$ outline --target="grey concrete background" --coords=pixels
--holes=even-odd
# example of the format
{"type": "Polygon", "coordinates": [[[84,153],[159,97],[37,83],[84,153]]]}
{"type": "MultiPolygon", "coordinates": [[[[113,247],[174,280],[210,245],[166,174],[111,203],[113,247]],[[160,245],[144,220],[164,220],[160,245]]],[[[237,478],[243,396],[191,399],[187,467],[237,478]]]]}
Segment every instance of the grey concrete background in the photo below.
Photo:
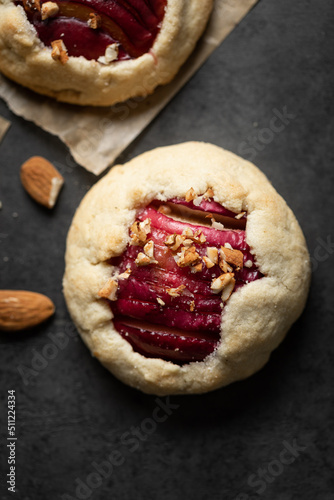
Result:
{"type": "Polygon", "coordinates": [[[74,211],[83,195],[96,179],[72,162],[65,147],[60,141],[14,115],[0,101],[0,113],[13,123],[0,147],[1,178],[0,195],[3,205],[0,215],[0,266],[1,288],[29,289],[45,293],[53,299],[58,309],[54,318],[30,332],[1,336],[1,453],[1,499],[14,498],[26,500],[89,498],[93,499],[230,500],[264,499],[277,500],[333,500],[333,354],[333,163],[333,3],[329,0],[316,1],[261,0],[186,86],[120,158],[123,162],[153,147],[191,140],[204,140],[220,145],[254,161],[266,174],[294,211],[305,233],[313,263],[313,282],[306,310],[263,370],[249,379],[207,395],[169,398],[174,408],[158,413],[169,417],[155,425],[149,420],[158,404],[167,404],[129,388],[113,377],[92,357],[73,329],[61,292],[65,239],[74,211]],[[22,162],[35,154],[44,156],[57,165],[67,181],[54,211],[49,212],[36,205],[21,188],[18,171],[22,162]],[[17,433],[16,494],[7,492],[6,403],[8,389],[16,390],[17,433]],[[285,113],[283,130],[270,132],[276,112],[285,113]],[[114,461],[113,471],[105,462],[114,461]]]}

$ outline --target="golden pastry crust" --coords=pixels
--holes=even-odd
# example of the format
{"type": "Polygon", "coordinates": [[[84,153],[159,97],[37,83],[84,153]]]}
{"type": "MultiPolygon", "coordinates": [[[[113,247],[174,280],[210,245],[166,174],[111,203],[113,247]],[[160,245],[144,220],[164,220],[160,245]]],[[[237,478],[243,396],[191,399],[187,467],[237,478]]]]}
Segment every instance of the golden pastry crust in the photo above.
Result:
{"type": "Polygon", "coordinates": [[[264,175],[252,164],[229,152],[210,144],[192,142],[157,149],[143,154],[123,166],[116,166],[86,194],[76,213],[68,235],[66,255],[66,270],[64,278],[64,292],[70,313],[83,339],[93,353],[107,369],[124,382],[145,392],[161,395],[174,394],[200,393],[212,390],[249,376],[261,368],[303,310],[308,292],[310,277],[310,262],[304,236],[292,212],[264,175]],[[123,253],[129,240],[129,228],[135,219],[137,210],[155,199],[164,200],[184,196],[191,186],[199,194],[213,187],[215,200],[236,213],[247,211],[246,239],[256,259],[258,268],[265,276],[259,280],[249,283],[233,293],[225,307],[221,325],[222,339],[217,350],[201,362],[195,362],[181,366],[159,359],[147,358],[134,351],[129,343],[121,337],[113,327],[111,309],[97,294],[111,275],[113,268],[105,261],[123,253]]]}
{"type": "Polygon", "coordinates": [[[9,78],[41,94],[50,96],[60,101],[81,105],[108,106],[135,97],[149,95],[159,85],[168,83],[175,75],[192,51],[206,24],[212,8],[213,0],[169,0],[160,31],[150,51],[136,59],[113,62],[108,65],[104,65],[94,60],[88,60],[83,57],[70,57],[65,65],[51,58],[51,48],[45,46],[39,39],[34,28],[27,19],[24,9],[20,6],[15,6],[12,0],[0,0],[0,71],[9,78]]]}

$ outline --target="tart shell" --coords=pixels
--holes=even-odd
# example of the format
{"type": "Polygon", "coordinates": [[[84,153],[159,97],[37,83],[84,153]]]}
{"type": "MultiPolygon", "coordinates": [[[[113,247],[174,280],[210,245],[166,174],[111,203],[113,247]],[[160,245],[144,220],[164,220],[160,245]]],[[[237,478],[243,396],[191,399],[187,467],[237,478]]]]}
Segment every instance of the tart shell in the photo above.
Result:
{"type": "Polygon", "coordinates": [[[65,65],[51,58],[51,48],[47,47],[40,41],[32,24],[28,21],[23,7],[17,6],[10,0],[1,0],[0,5],[0,70],[4,75],[20,84],[40,93],[64,102],[82,105],[106,106],[125,101],[130,98],[145,96],[153,92],[158,85],[169,83],[193,50],[196,43],[205,28],[214,0],[169,0],[160,31],[150,51],[136,59],[113,62],[108,65],[104,65],[94,60],[88,60],[83,57],[70,57],[65,65]]]}
{"type": "Polygon", "coordinates": [[[306,302],[310,279],[310,262],[304,236],[294,215],[280,195],[275,190],[263,173],[254,165],[227,151],[210,144],[193,142],[156,149],[143,154],[124,165],[115,167],[86,194],[75,215],[67,238],[66,267],[64,279],[64,293],[70,313],[83,339],[95,357],[120,380],[144,392],[159,395],[201,393],[213,390],[251,375],[263,367],[268,360],[271,352],[278,346],[291,326],[301,314],[306,302]],[[214,200],[235,213],[247,211],[246,240],[264,277],[248,284],[234,292],[224,307],[221,325],[221,341],[218,348],[202,362],[194,362],[181,366],[159,359],[148,358],[134,351],[131,346],[113,327],[111,311],[107,303],[97,295],[114,270],[107,259],[121,255],[129,242],[129,228],[135,220],[137,211],[155,199],[163,201],[177,197],[184,197],[191,186],[199,195],[211,187],[214,192],[214,200]]]}

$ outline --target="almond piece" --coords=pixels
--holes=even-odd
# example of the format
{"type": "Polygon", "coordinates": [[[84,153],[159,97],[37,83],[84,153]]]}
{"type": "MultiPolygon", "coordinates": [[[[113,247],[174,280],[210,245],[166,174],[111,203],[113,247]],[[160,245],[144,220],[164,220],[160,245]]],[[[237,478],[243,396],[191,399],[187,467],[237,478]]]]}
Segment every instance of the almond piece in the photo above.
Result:
{"type": "Polygon", "coordinates": [[[168,235],[164,243],[166,246],[170,248],[170,250],[175,251],[177,251],[182,244],[183,244],[185,237],[181,235],[175,234],[171,234],[169,235],[168,235]]]}
{"type": "Polygon", "coordinates": [[[147,218],[144,221],[140,222],[137,221],[133,223],[130,229],[130,234],[131,240],[130,244],[136,246],[143,245],[145,244],[147,240],[147,236],[151,231],[151,220],[147,218]]]}
{"type": "Polygon", "coordinates": [[[179,287],[175,288],[166,288],[166,291],[172,298],[179,297],[183,292],[186,287],[185,285],[180,285],[179,287]]]}
{"type": "Polygon", "coordinates": [[[196,251],[196,246],[189,247],[191,248],[182,247],[181,251],[181,255],[178,254],[178,259],[176,263],[180,267],[195,266],[200,263],[200,256],[196,251]]]}
{"type": "Polygon", "coordinates": [[[212,228],[219,230],[224,230],[225,228],[223,224],[219,222],[217,222],[214,218],[214,216],[211,220],[212,226],[212,228]]]}
{"type": "Polygon", "coordinates": [[[29,159],[21,166],[20,176],[22,184],[25,189],[34,200],[48,208],[53,208],[57,199],[60,190],[64,182],[64,179],[54,166],[48,161],[45,158],[36,156],[29,159]]]}
{"type": "Polygon", "coordinates": [[[144,253],[140,251],[137,255],[135,262],[137,266],[143,266],[151,264],[158,264],[158,262],[154,257],[154,242],[150,239],[144,246],[143,251],[144,249],[144,253]]]}
{"type": "Polygon", "coordinates": [[[215,265],[208,257],[204,256],[203,256],[203,260],[205,264],[208,269],[212,268],[215,265]]]}
{"type": "Polygon", "coordinates": [[[124,272],[118,275],[118,279],[128,279],[130,276],[132,271],[131,268],[127,268],[124,272]]]}
{"type": "Polygon", "coordinates": [[[214,293],[218,293],[222,292],[225,288],[226,287],[232,283],[233,283],[233,285],[232,290],[233,290],[235,282],[234,275],[233,273],[225,273],[227,274],[223,274],[216,278],[212,280],[211,285],[211,289],[214,293]]]}
{"type": "Polygon", "coordinates": [[[92,29],[97,29],[101,27],[101,16],[98,16],[100,15],[94,13],[90,13],[89,15],[89,19],[87,21],[88,26],[92,29]]]}
{"type": "Polygon", "coordinates": [[[118,58],[119,48],[117,43],[114,43],[107,46],[105,52],[104,56],[101,56],[96,60],[102,64],[107,65],[109,64],[118,58]]]}
{"type": "Polygon", "coordinates": [[[194,200],[197,196],[197,195],[193,188],[192,187],[186,192],[185,196],[185,200],[188,202],[190,202],[194,200]]]}
{"type": "Polygon", "coordinates": [[[183,246],[187,247],[191,247],[193,244],[193,240],[191,239],[185,239],[183,242],[183,246]]]}
{"type": "Polygon", "coordinates": [[[223,290],[221,297],[224,302],[226,302],[230,297],[234,289],[235,283],[235,279],[232,277],[227,283],[223,290]]]}
{"type": "Polygon", "coordinates": [[[52,51],[51,52],[51,56],[53,60],[58,61],[62,64],[65,65],[69,58],[68,56],[66,47],[63,41],[61,40],[55,40],[51,42],[52,51]]]}
{"type": "Polygon", "coordinates": [[[55,307],[52,301],[47,297],[39,293],[17,290],[0,290],[0,330],[9,331],[16,331],[21,330],[35,326],[41,323],[53,315],[55,311],[55,307]]]}
{"type": "Polygon", "coordinates": [[[239,250],[221,246],[220,252],[220,256],[226,263],[231,265],[234,267],[238,270],[242,269],[243,267],[243,253],[239,250]]]}
{"type": "Polygon", "coordinates": [[[50,1],[46,1],[48,2],[43,3],[41,7],[41,17],[42,21],[53,17],[57,15],[59,11],[59,7],[57,3],[50,1]]]}
{"type": "Polygon", "coordinates": [[[144,266],[148,265],[152,263],[150,257],[141,252],[139,252],[135,260],[135,264],[138,266],[144,266]]]}
{"type": "Polygon", "coordinates": [[[114,301],[117,300],[117,296],[116,296],[118,288],[118,281],[113,278],[109,278],[105,285],[99,290],[98,295],[99,297],[109,299],[110,301],[114,301]]]}
{"type": "Polygon", "coordinates": [[[204,193],[203,197],[206,201],[207,200],[214,197],[214,193],[212,189],[210,188],[209,187],[205,193],[204,193]]]}
{"type": "Polygon", "coordinates": [[[200,272],[202,272],[203,266],[203,264],[201,262],[196,265],[192,266],[191,271],[191,272],[195,273],[200,272]]]}
{"type": "Polygon", "coordinates": [[[211,260],[213,264],[218,264],[218,249],[215,247],[207,247],[207,258],[211,260]]]}

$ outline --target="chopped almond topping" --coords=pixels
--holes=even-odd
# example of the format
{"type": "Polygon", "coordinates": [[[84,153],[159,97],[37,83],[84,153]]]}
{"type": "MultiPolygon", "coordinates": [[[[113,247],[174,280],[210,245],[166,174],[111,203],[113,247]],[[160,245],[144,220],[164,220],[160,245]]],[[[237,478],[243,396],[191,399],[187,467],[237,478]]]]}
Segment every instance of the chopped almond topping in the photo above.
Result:
{"type": "Polygon", "coordinates": [[[175,244],[175,242],[176,234],[169,234],[166,239],[164,243],[167,246],[171,246],[175,244]]]}
{"type": "Polygon", "coordinates": [[[172,234],[168,235],[164,243],[173,251],[177,251],[181,245],[188,248],[192,246],[194,242],[202,244],[206,242],[206,238],[200,230],[196,231],[194,235],[193,229],[189,228],[184,229],[181,235],[176,234],[172,234]]]}
{"type": "Polygon", "coordinates": [[[197,196],[197,195],[192,187],[186,192],[185,196],[185,200],[188,202],[190,202],[194,200],[197,196]]]}
{"type": "Polygon", "coordinates": [[[210,260],[214,264],[218,264],[218,248],[214,247],[208,247],[207,250],[207,255],[210,260]]]}
{"type": "Polygon", "coordinates": [[[212,280],[211,285],[210,287],[213,292],[218,294],[219,293],[222,291],[223,287],[223,282],[222,278],[226,275],[222,275],[212,280]]]}
{"type": "Polygon", "coordinates": [[[183,237],[185,236],[174,234],[169,234],[164,243],[167,246],[173,251],[177,251],[179,247],[183,244],[185,238],[183,237]]]}
{"type": "Polygon", "coordinates": [[[177,264],[179,267],[183,267],[192,266],[198,264],[200,261],[200,257],[196,250],[195,246],[191,246],[193,247],[187,248],[183,247],[181,250],[181,255],[177,254],[179,255],[178,261],[177,259],[177,264]]]}
{"type": "Polygon", "coordinates": [[[142,266],[152,264],[158,264],[158,262],[154,257],[154,242],[150,239],[145,245],[143,249],[145,253],[139,252],[135,261],[135,262],[138,266],[142,266]]]}
{"type": "Polygon", "coordinates": [[[89,19],[87,21],[88,26],[92,29],[97,29],[101,27],[101,18],[98,14],[94,13],[90,13],[89,15],[89,19]]]}
{"type": "Polygon", "coordinates": [[[141,245],[141,246],[145,244],[147,240],[147,236],[151,231],[151,220],[148,218],[141,222],[137,221],[132,225],[130,229],[131,245],[135,245],[136,246],[141,245]]]}
{"type": "Polygon", "coordinates": [[[59,6],[55,3],[51,1],[49,1],[44,3],[43,3],[41,7],[41,19],[44,20],[53,17],[57,15],[59,11],[59,6]]]}
{"type": "Polygon", "coordinates": [[[193,204],[196,206],[200,206],[200,203],[201,205],[203,198],[203,194],[202,196],[198,196],[193,200],[193,204]]]}
{"type": "Polygon", "coordinates": [[[233,290],[235,282],[234,275],[233,273],[225,273],[227,274],[223,274],[216,278],[212,280],[211,285],[211,290],[215,293],[219,293],[228,285],[232,282],[233,282],[233,286],[232,290],[233,290]]]}
{"type": "Polygon", "coordinates": [[[118,276],[118,279],[128,279],[132,271],[130,268],[127,268],[123,273],[118,276]]]}
{"type": "Polygon", "coordinates": [[[199,242],[202,244],[206,242],[206,238],[204,234],[201,232],[200,233],[199,238],[199,242]]]}
{"type": "Polygon", "coordinates": [[[190,239],[194,242],[199,243],[201,244],[206,242],[206,238],[204,234],[203,234],[201,230],[198,230],[194,233],[192,229],[189,227],[187,227],[187,228],[183,230],[182,234],[185,238],[190,239]]]}
{"type": "Polygon", "coordinates": [[[200,262],[199,264],[192,266],[191,271],[191,272],[195,273],[200,272],[202,271],[203,267],[202,263],[200,262]]]}
{"type": "Polygon", "coordinates": [[[204,234],[203,234],[201,230],[197,230],[192,238],[194,242],[202,244],[206,242],[206,238],[204,234]]]}
{"type": "Polygon", "coordinates": [[[96,60],[102,64],[107,65],[118,58],[118,53],[119,51],[117,43],[114,43],[107,46],[105,51],[105,55],[100,57],[96,60]]]}
{"type": "Polygon", "coordinates": [[[227,263],[223,256],[220,259],[219,266],[223,272],[224,273],[228,273],[233,271],[232,267],[229,265],[227,263]]]}
{"type": "Polygon", "coordinates": [[[40,4],[40,0],[23,0],[23,6],[26,12],[27,12],[32,14],[36,12],[40,12],[41,9],[40,4]]]}
{"type": "Polygon", "coordinates": [[[205,264],[208,269],[212,268],[215,265],[208,257],[204,256],[203,259],[205,264]]]}
{"type": "Polygon", "coordinates": [[[230,243],[226,242],[224,245],[224,247],[229,249],[232,250],[233,250],[233,248],[230,243]]]}
{"type": "Polygon", "coordinates": [[[110,300],[113,301],[117,300],[116,294],[118,286],[117,280],[113,279],[115,278],[110,278],[104,286],[98,293],[98,294],[101,298],[105,298],[110,300]]]}
{"type": "Polygon", "coordinates": [[[173,251],[175,247],[175,251],[176,250],[181,246],[184,240],[184,236],[183,238],[182,235],[176,235],[175,242],[174,246],[170,248],[172,248],[173,251]]]}
{"type": "Polygon", "coordinates": [[[188,238],[193,238],[194,236],[194,234],[191,228],[188,227],[183,230],[182,235],[188,238]]]}
{"type": "Polygon", "coordinates": [[[212,227],[218,230],[224,230],[225,228],[223,224],[219,222],[218,222],[212,217],[211,221],[212,225],[212,227]]]}
{"type": "Polygon", "coordinates": [[[145,245],[143,249],[145,254],[152,260],[152,263],[158,263],[154,258],[154,242],[151,240],[149,240],[145,245]]]}
{"type": "Polygon", "coordinates": [[[175,288],[166,288],[166,292],[171,296],[174,298],[180,296],[183,292],[186,287],[185,285],[180,285],[179,287],[175,288]]]}
{"type": "Polygon", "coordinates": [[[136,265],[139,266],[145,266],[151,264],[151,260],[148,256],[141,252],[139,252],[135,260],[136,265]]]}
{"type": "Polygon", "coordinates": [[[65,64],[68,60],[67,50],[62,40],[56,40],[51,42],[52,49],[51,56],[55,61],[59,61],[61,64],[65,64]]]}
{"type": "Polygon", "coordinates": [[[244,215],[246,212],[242,212],[238,214],[235,216],[235,219],[241,219],[244,215]]]}
{"type": "Polygon", "coordinates": [[[251,260],[247,260],[244,264],[245,267],[250,268],[252,267],[253,263],[251,260]]]}
{"type": "Polygon", "coordinates": [[[112,43],[114,44],[111,44],[106,47],[105,58],[108,63],[112,62],[113,60],[117,59],[119,51],[119,49],[117,43],[112,43]]]}
{"type": "Polygon", "coordinates": [[[195,308],[195,303],[193,299],[190,304],[190,312],[193,312],[195,308]]]}
{"type": "Polygon", "coordinates": [[[191,239],[186,239],[183,241],[183,245],[186,247],[189,247],[193,245],[193,240],[191,239]]]}
{"type": "Polygon", "coordinates": [[[139,227],[141,231],[143,231],[147,234],[149,234],[151,230],[151,220],[148,218],[145,219],[145,220],[139,223],[139,227]]]}
{"type": "Polygon", "coordinates": [[[210,188],[209,187],[205,193],[204,192],[203,198],[206,200],[210,198],[213,198],[214,194],[213,190],[210,188]]]}
{"type": "Polygon", "coordinates": [[[228,282],[224,288],[221,296],[223,301],[226,302],[230,297],[233,291],[235,284],[235,279],[232,277],[230,281],[228,282]]]}
{"type": "Polygon", "coordinates": [[[148,257],[153,258],[154,258],[154,242],[151,240],[149,240],[145,245],[143,249],[144,249],[144,252],[148,257]]]}
{"type": "Polygon", "coordinates": [[[161,298],[157,297],[157,299],[156,299],[158,303],[162,306],[165,306],[165,303],[161,298]]]}
{"type": "Polygon", "coordinates": [[[242,269],[243,265],[243,254],[240,250],[232,249],[232,250],[226,247],[222,246],[220,250],[220,255],[223,260],[234,267],[238,270],[242,269]]]}
{"type": "Polygon", "coordinates": [[[137,246],[141,245],[141,243],[139,238],[136,234],[132,234],[130,235],[131,239],[130,245],[137,246]]]}

